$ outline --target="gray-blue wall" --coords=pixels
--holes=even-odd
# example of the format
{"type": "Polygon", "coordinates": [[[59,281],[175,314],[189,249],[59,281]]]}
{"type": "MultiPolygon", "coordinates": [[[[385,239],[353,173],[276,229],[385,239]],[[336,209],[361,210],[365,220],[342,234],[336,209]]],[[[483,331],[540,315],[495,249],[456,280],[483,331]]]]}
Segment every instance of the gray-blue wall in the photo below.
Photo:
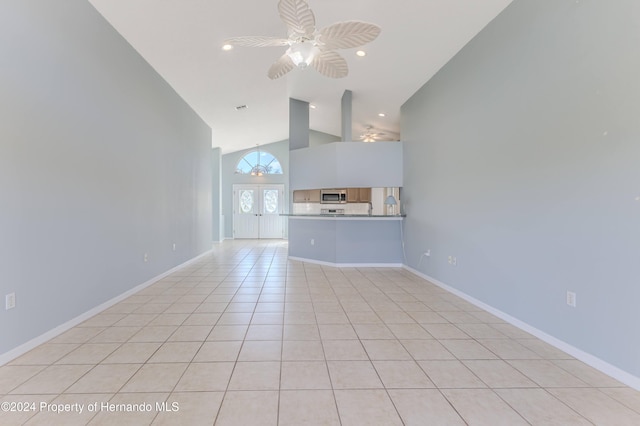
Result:
{"type": "Polygon", "coordinates": [[[402,249],[400,240],[402,220],[380,220],[373,218],[358,219],[354,218],[321,218],[289,217],[288,224],[290,234],[288,244],[288,253],[292,258],[311,259],[332,264],[356,265],[393,264],[401,265],[403,261],[402,249]]]}
{"type": "Polygon", "coordinates": [[[211,248],[211,130],[175,93],[86,0],[6,0],[0,6],[0,296],[16,292],[17,308],[8,311],[0,309],[0,355],[211,248]],[[143,262],[144,253],[148,253],[149,261],[143,262]]]}
{"type": "Polygon", "coordinates": [[[222,153],[220,148],[214,148],[212,151],[212,238],[213,242],[221,242],[224,238],[224,233],[222,217],[222,153]]]}
{"type": "Polygon", "coordinates": [[[309,119],[309,103],[305,101],[289,98],[289,148],[292,150],[308,147],[309,145],[310,134],[309,119]]]}
{"type": "Polygon", "coordinates": [[[364,187],[401,187],[403,183],[403,147],[401,142],[379,142],[375,143],[355,142],[334,142],[290,151],[290,186],[291,190],[306,189],[364,187]]]}
{"type": "Polygon", "coordinates": [[[342,139],[338,136],[333,135],[313,130],[309,130],[309,147],[313,147],[339,141],[342,139]]]}
{"type": "Polygon", "coordinates": [[[558,0],[554,1],[516,0],[402,107],[402,133],[405,151],[403,200],[406,204],[406,250],[409,265],[561,340],[639,377],[640,373],[640,340],[638,336],[640,289],[640,132],[640,30],[640,2],[635,0],[597,1],[558,0]],[[577,308],[570,308],[565,301],[567,289],[577,293],[577,308]],[[447,264],[449,254],[457,257],[457,267],[447,264]],[[429,248],[433,255],[420,261],[420,255],[429,248]]]}

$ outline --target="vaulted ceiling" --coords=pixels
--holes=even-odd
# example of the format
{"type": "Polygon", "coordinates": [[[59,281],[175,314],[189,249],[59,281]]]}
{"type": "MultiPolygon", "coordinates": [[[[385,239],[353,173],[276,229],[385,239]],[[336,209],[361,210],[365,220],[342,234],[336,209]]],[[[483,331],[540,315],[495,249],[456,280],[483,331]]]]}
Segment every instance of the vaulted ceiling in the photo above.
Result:
{"type": "Polygon", "coordinates": [[[277,80],[269,80],[267,71],[271,64],[284,53],[285,47],[221,49],[224,40],[229,37],[251,35],[287,36],[286,29],[278,14],[277,0],[88,0],[202,118],[213,130],[213,146],[221,147],[224,153],[235,151],[288,138],[289,97],[311,102],[316,108],[310,111],[310,129],[340,136],[340,100],[345,89],[353,91],[353,141],[371,126],[391,141],[400,138],[400,106],[512,1],[504,0],[308,0],[319,28],[341,21],[358,20],[373,23],[383,28],[380,37],[362,48],[367,56],[357,57],[354,49],[341,50],[349,65],[349,76],[339,79],[329,79],[317,73],[314,69],[294,70],[277,80]],[[244,110],[236,111],[238,105],[248,105],[244,110]]]}

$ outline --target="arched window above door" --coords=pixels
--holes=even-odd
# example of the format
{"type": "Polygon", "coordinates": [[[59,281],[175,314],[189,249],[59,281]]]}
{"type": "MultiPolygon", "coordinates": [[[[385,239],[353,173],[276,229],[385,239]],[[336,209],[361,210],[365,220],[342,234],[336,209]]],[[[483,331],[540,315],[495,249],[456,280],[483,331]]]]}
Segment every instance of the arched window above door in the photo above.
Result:
{"type": "Polygon", "coordinates": [[[265,151],[257,149],[248,153],[241,158],[236,167],[235,174],[247,174],[257,176],[261,176],[267,174],[283,174],[281,164],[275,156],[265,151]]]}

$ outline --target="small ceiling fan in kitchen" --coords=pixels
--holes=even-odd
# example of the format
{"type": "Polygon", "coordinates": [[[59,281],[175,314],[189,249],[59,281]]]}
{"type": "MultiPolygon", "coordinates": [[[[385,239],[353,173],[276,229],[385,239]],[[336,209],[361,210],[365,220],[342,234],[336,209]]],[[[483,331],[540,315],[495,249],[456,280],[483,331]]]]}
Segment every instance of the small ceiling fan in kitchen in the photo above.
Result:
{"type": "Polygon", "coordinates": [[[374,127],[370,125],[369,124],[366,128],[365,132],[360,135],[360,139],[364,142],[375,142],[382,139],[381,138],[382,136],[386,136],[384,132],[379,132],[375,131],[374,127]]]}
{"type": "Polygon", "coordinates": [[[279,0],[278,9],[280,17],[287,27],[289,37],[283,38],[264,36],[255,36],[233,37],[225,40],[225,46],[264,47],[288,46],[286,52],[269,68],[268,73],[269,78],[274,79],[281,77],[296,67],[303,69],[310,65],[323,75],[330,78],[340,78],[348,76],[348,66],[346,60],[335,50],[359,47],[374,40],[379,34],[381,30],[377,25],[359,21],[348,21],[336,23],[320,30],[316,29],[315,17],[305,0],[279,0]]]}

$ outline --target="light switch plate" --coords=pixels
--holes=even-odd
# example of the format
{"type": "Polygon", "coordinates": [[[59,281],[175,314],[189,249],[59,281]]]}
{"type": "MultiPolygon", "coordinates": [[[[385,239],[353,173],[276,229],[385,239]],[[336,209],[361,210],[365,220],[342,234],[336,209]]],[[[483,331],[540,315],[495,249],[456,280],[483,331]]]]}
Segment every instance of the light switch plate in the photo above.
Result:
{"type": "Polygon", "coordinates": [[[16,300],[15,293],[10,293],[5,296],[5,309],[7,310],[15,308],[16,300]]]}

